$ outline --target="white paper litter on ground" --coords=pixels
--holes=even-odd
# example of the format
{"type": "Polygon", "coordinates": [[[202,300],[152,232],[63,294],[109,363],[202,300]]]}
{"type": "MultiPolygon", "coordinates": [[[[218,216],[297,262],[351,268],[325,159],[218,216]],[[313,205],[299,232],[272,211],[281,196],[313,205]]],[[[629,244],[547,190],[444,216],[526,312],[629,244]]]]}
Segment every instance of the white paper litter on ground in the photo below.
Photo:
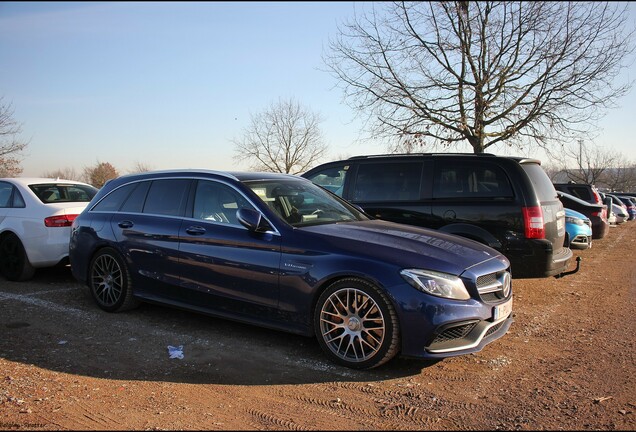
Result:
{"type": "Polygon", "coordinates": [[[183,359],[184,357],[183,351],[183,347],[182,345],[177,347],[171,346],[166,347],[168,348],[169,355],[171,359],[174,358],[183,359]]]}

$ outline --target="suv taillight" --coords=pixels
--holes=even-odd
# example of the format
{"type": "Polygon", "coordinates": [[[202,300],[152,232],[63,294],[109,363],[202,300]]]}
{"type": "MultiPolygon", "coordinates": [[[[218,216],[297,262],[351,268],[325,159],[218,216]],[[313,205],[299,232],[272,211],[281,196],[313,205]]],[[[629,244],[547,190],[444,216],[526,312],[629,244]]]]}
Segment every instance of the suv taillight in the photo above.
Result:
{"type": "Polygon", "coordinates": [[[599,193],[594,189],[592,189],[592,191],[593,193],[597,204],[602,205],[603,203],[603,201],[599,193]]]}
{"type": "Polygon", "coordinates": [[[73,222],[78,215],[76,214],[68,214],[70,215],[65,215],[51,216],[44,219],[44,223],[46,227],[64,227],[71,226],[73,222]]]}
{"type": "Polygon", "coordinates": [[[544,220],[541,207],[536,206],[534,207],[523,207],[522,209],[524,220],[525,234],[526,238],[531,239],[544,239],[545,235],[544,220]]]}

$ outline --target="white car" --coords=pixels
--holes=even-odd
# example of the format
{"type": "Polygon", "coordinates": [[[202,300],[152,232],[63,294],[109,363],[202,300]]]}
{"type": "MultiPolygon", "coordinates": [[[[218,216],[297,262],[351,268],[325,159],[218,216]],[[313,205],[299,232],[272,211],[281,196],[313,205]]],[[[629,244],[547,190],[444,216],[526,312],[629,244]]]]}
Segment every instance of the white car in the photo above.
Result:
{"type": "Polygon", "coordinates": [[[628,220],[628,215],[626,211],[621,207],[615,204],[612,204],[612,212],[615,216],[615,220],[613,223],[617,225],[621,224],[627,220],[628,220]]]}
{"type": "Polygon", "coordinates": [[[19,281],[30,279],[37,268],[49,267],[68,263],[69,244],[71,225],[76,216],[83,211],[98,189],[86,183],[68,180],[37,178],[0,178],[0,274],[8,280],[19,281]]]}

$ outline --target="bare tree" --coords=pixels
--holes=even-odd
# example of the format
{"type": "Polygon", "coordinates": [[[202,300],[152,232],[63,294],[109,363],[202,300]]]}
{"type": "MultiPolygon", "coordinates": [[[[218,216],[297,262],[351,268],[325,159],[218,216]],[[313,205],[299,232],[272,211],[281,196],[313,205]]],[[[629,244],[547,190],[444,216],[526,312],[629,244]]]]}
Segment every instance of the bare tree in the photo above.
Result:
{"type": "Polygon", "coordinates": [[[78,173],[75,168],[69,167],[52,171],[43,172],[42,177],[47,178],[56,178],[68,180],[72,180],[79,181],[83,180],[82,175],[78,173]]]}
{"type": "Polygon", "coordinates": [[[553,140],[563,142],[574,133],[586,132],[603,113],[631,88],[632,82],[621,83],[616,78],[633,52],[633,28],[627,28],[629,3],[599,2],[543,2],[444,1],[440,2],[376,2],[340,26],[337,36],[331,40],[324,61],[343,89],[345,98],[360,115],[365,116],[373,136],[389,138],[397,142],[396,146],[449,147],[468,142],[476,154],[496,144],[521,147],[530,144],[549,149],[553,140]]]}
{"type": "Polygon", "coordinates": [[[636,191],[636,164],[625,160],[622,157],[618,162],[618,164],[605,172],[603,179],[604,184],[612,191],[623,192],[632,192],[636,191]]]}
{"type": "Polygon", "coordinates": [[[580,139],[578,143],[563,147],[560,162],[560,166],[563,173],[567,176],[568,180],[580,183],[594,184],[598,186],[603,179],[606,172],[619,163],[623,156],[612,150],[606,150],[601,147],[591,146],[586,144],[580,139]]]}
{"type": "Polygon", "coordinates": [[[20,165],[20,160],[16,156],[27,147],[28,143],[18,140],[17,136],[21,133],[21,127],[15,120],[13,116],[14,112],[10,104],[5,104],[0,96],[0,177],[15,177],[22,173],[22,169],[20,165]]]}
{"type": "Polygon", "coordinates": [[[88,167],[84,168],[84,176],[86,181],[96,187],[100,188],[109,180],[118,177],[118,172],[110,163],[106,162],[98,162],[94,167],[88,167]]]}
{"type": "Polygon", "coordinates": [[[245,130],[242,139],[231,141],[236,145],[234,159],[239,162],[247,161],[251,164],[250,168],[257,171],[276,172],[296,174],[304,172],[324,156],[328,147],[324,142],[319,125],[322,121],[322,117],[292,99],[273,102],[268,110],[252,116],[250,124],[245,130]]]}
{"type": "Polygon", "coordinates": [[[145,163],[138,161],[136,161],[134,166],[130,169],[129,168],[128,173],[140,173],[147,172],[152,170],[151,166],[145,163]]]}

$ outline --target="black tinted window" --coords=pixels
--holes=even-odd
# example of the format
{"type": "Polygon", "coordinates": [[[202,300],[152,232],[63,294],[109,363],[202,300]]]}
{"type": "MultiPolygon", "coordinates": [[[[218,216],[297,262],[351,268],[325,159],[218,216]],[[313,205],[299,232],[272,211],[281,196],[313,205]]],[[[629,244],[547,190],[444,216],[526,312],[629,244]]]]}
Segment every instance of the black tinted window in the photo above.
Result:
{"type": "Polygon", "coordinates": [[[415,162],[397,163],[391,163],[383,162],[381,163],[373,163],[361,164],[358,168],[353,194],[354,201],[395,201],[416,200],[420,198],[420,187],[422,171],[422,163],[415,162]]]}
{"type": "Polygon", "coordinates": [[[433,198],[510,198],[514,195],[508,177],[502,169],[495,165],[479,163],[478,161],[467,163],[447,161],[437,161],[433,184],[433,198]]]}
{"type": "Polygon", "coordinates": [[[577,197],[585,201],[590,201],[592,198],[589,187],[579,186],[568,186],[568,193],[577,197]]]}
{"type": "Polygon", "coordinates": [[[58,184],[53,183],[51,184],[46,184],[30,185],[29,187],[43,203],[64,202],[88,202],[95,196],[97,189],[88,185],[80,185],[58,184]]]}
{"type": "Polygon", "coordinates": [[[190,180],[184,179],[168,179],[164,180],[157,180],[153,181],[150,187],[143,210],[144,213],[173,216],[182,216],[184,211],[188,188],[190,180]]]}
{"type": "Polygon", "coordinates": [[[553,184],[548,176],[540,165],[536,163],[524,163],[520,165],[529,177],[534,186],[536,192],[540,202],[553,201],[557,199],[556,191],[553,184]]]}
{"type": "Polygon", "coordinates": [[[144,182],[140,182],[135,184],[136,186],[132,192],[131,192],[126,200],[120,210],[121,212],[138,213],[142,212],[143,207],[146,196],[151,183],[149,180],[144,182]]]}
{"type": "Polygon", "coordinates": [[[133,184],[129,184],[116,189],[109,194],[97,203],[93,208],[94,211],[103,211],[107,212],[112,211],[118,211],[124,201],[128,196],[132,190],[137,185],[133,184]]]}
{"type": "Polygon", "coordinates": [[[349,169],[349,165],[341,165],[343,166],[331,167],[307,177],[310,180],[314,183],[317,184],[341,197],[342,197],[346,176],[349,169]]]}

